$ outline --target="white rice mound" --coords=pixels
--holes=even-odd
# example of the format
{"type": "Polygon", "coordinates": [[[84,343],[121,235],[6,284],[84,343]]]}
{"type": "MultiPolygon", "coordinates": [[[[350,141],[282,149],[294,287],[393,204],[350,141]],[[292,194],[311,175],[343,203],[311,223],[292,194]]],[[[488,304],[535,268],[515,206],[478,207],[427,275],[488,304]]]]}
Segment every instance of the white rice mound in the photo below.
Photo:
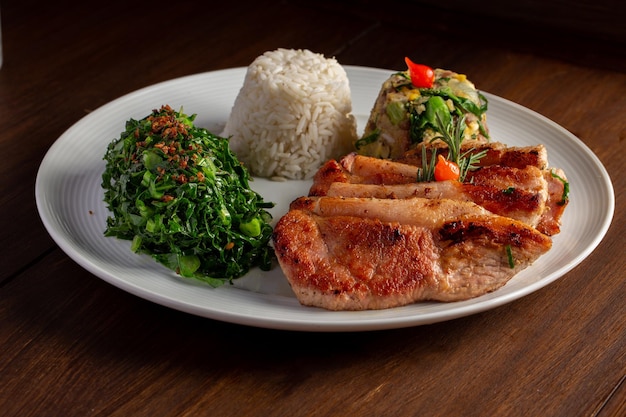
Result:
{"type": "Polygon", "coordinates": [[[248,67],[243,85],[235,101],[229,118],[221,135],[229,138],[230,148],[244,164],[253,176],[277,179],[310,179],[324,162],[330,159],[339,157],[353,150],[353,144],[357,137],[355,117],[351,114],[352,106],[349,83],[346,72],[336,60],[308,50],[279,49],[269,51],[258,57],[248,67]]]}

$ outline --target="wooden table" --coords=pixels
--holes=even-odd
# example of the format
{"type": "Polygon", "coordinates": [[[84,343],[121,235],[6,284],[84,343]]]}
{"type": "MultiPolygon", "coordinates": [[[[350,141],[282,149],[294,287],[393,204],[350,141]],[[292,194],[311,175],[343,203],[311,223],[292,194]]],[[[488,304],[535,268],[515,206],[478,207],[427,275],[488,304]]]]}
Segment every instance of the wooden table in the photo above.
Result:
{"type": "Polygon", "coordinates": [[[556,1],[547,3],[553,10],[518,9],[496,18],[486,10],[461,9],[460,3],[441,10],[436,2],[408,2],[388,8],[373,2],[226,2],[212,6],[183,1],[159,6],[118,1],[65,3],[6,0],[1,9],[4,64],[0,72],[1,209],[0,226],[0,414],[7,416],[138,416],[257,415],[268,416],[321,415],[434,416],[614,416],[626,414],[626,292],[624,242],[626,231],[626,36],[618,23],[625,13],[615,5],[580,1],[578,8],[556,1]],[[34,185],[39,163],[56,138],[87,113],[124,94],[175,77],[249,64],[259,54],[279,47],[306,48],[337,58],[341,64],[403,69],[405,54],[434,67],[449,68],[469,75],[479,88],[540,112],[576,135],[599,157],[613,180],[616,198],[615,218],[603,241],[588,258],[556,282],[521,299],[489,311],[441,323],[402,329],[346,333],[280,331],[219,322],[163,307],[127,293],[86,272],[54,243],[42,225],[35,206],[34,185]],[[591,24],[573,24],[562,16],[583,20],[581,16],[597,13],[591,24]],[[554,13],[553,23],[546,22],[547,13],[554,13]]]}

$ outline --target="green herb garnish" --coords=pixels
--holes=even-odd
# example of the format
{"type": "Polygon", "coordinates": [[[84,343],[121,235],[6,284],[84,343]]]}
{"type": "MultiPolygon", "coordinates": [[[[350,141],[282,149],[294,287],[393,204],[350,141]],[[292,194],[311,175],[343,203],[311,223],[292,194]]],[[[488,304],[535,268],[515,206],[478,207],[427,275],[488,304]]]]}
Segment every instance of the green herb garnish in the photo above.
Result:
{"type": "Polygon", "coordinates": [[[380,134],[380,129],[376,129],[373,131],[368,135],[362,138],[361,138],[355,142],[355,148],[358,150],[367,145],[375,142],[378,138],[380,134]]]}
{"type": "Polygon", "coordinates": [[[447,119],[458,119],[469,113],[476,115],[480,133],[487,138],[489,137],[488,133],[481,120],[482,115],[488,110],[488,102],[485,96],[479,92],[477,93],[480,101],[480,106],[467,98],[456,96],[449,86],[439,88],[419,88],[420,96],[429,98],[425,103],[426,111],[418,110],[414,103],[408,102],[407,104],[411,126],[410,125],[409,136],[413,143],[420,143],[427,129],[431,129],[441,134],[444,133],[435,119],[433,114],[438,114],[443,120],[443,125],[448,126],[447,119]],[[451,111],[446,103],[449,99],[453,108],[451,111]]]}
{"type": "Polygon", "coordinates": [[[505,246],[505,250],[507,255],[509,267],[512,269],[515,267],[515,261],[512,253],[512,249],[510,244],[508,244],[505,246]]]}
{"type": "Polygon", "coordinates": [[[426,182],[434,180],[434,171],[437,159],[437,149],[433,147],[430,162],[427,156],[426,147],[422,146],[422,157],[421,159],[422,165],[417,171],[417,182],[426,182]]]}
{"type": "Polygon", "coordinates": [[[102,177],[102,186],[105,191],[104,200],[111,212],[104,235],[132,241],[131,248],[134,252],[149,254],[157,261],[185,277],[196,278],[216,287],[240,277],[256,266],[266,271],[270,268],[273,251],[269,245],[272,231],[270,214],[265,210],[274,206],[248,187],[251,176],[229,149],[228,140],[214,135],[205,129],[193,126],[195,115],[189,116],[165,106],[140,120],[129,119],[120,137],[109,143],[105,156],[106,167],[102,177]]]}
{"type": "Polygon", "coordinates": [[[568,202],[569,198],[569,182],[563,178],[558,175],[554,170],[551,170],[551,176],[561,181],[564,187],[561,199],[558,203],[560,205],[564,205],[568,202]]]}
{"type": "Polygon", "coordinates": [[[485,150],[474,153],[474,149],[471,149],[461,155],[459,159],[460,175],[459,181],[464,182],[468,172],[476,170],[481,159],[487,154],[487,150],[485,150]]]}
{"type": "MultiPolygon", "coordinates": [[[[476,169],[480,159],[486,155],[487,151],[485,150],[477,152],[472,148],[461,154],[461,146],[464,139],[465,119],[465,115],[460,116],[454,124],[452,120],[444,107],[437,105],[433,111],[431,116],[441,135],[432,138],[430,142],[440,139],[448,146],[448,154],[447,159],[455,163],[459,168],[459,181],[464,182],[468,172],[476,169]]],[[[422,167],[418,169],[417,181],[432,181],[435,179],[434,172],[436,161],[436,148],[432,148],[431,160],[427,161],[425,146],[422,146],[422,167]]]]}

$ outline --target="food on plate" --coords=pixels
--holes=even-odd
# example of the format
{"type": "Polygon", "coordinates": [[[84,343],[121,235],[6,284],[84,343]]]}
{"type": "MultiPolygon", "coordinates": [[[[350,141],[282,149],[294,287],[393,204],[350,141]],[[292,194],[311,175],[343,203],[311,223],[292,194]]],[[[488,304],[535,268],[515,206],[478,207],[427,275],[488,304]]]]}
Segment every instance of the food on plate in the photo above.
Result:
{"type": "Polygon", "coordinates": [[[568,202],[568,187],[565,174],[559,169],[541,170],[532,164],[521,168],[494,164],[473,170],[466,180],[416,181],[419,166],[359,155],[352,153],[339,160],[328,161],[317,173],[308,196],[296,200],[275,227],[273,238],[278,261],[301,304],[336,310],[352,310],[396,307],[422,300],[457,301],[482,295],[503,286],[517,273],[531,264],[551,248],[551,235],[559,233],[561,216],[568,202]]]}
{"type": "Polygon", "coordinates": [[[298,179],[309,179],[327,159],[339,157],[353,149],[353,144],[356,139],[356,121],[352,113],[351,92],[347,75],[344,69],[336,60],[308,50],[278,49],[257,57],[248,67],[243,84],[236,98],[229,117],[221,136],[229,137],[231,149],[246,166],[253,175],[269,178],[298,179]]]}
{"type": "MultiPolygon", "coordinates": [[[[542,144],[522,147],[508,146],[500,142],[491,141],[486,143],[482,143],[462,142],[460,146],[460,154],[481,154],[481,157],[473,163],[477,167],[493,165],[497,165],[516,168],[523,168],[527,166],[532,166],[545,170],[548,166],[548,158],[546,149],[542,144]]],[[[449,152],[447,144],[442,141],[438,141],[425,144],[420,144],[396,158],[393,160],[417,166],[422,166],[424,158],[428,162],[434,152],[443,156],[447,157],[449,152]]]]}
{"type": "Polygon", "coordinates": [[[394,199],[417,197],[436,199],[441,198],[473,202],[494,213],[522,221],[550,236],[559,233],[561,217],[567,204],[563,196],[567,193],[564,174],[561,169],[547,168],[547,156],[537,159],[536,154],[546,154],[543,146],[518,148],[504,148],[493,143],[501,158],[491,155],[483,157],[475,170],[469,172],[465,181],[437,181],[417,182],[418,169],[413,158],[401,158],[402,162],[380,159],[351,153],[338,160],[329,160],[316,174],[309,192],[309,196],[334,196],[390,198],[394,199]]]}
{"type": "Polygon", "coordinates": [[[382,85],[371,112],[363,133],[355,143],[356,149],[360,154],[384,158],[397,158],[419,143],[435,140],[462,120],[462,134],[465,142],[486,142],[489,137],[486,116],[488,101],[465,75],[450,70],[432,69],[424,65],[414,63],[406,58],[408,69],[391,75],[382,85]]]}
{"type": "Polygon", "coordinates": [[[273,240],[277,259],[300,304],[334,310],[357,310],[392,308],[423,300],[457,301],[479,296],[498,289],[548,251],[552,245],[551,236],[560,232],[561,218],[569,201],[569,184],[563,170],[549,166],[547,151],[544,146],[509,147],[488,137],[486,123],[486,100],[465,77],[450,71],[434,70],[407,60],[408,70],[391,76],[384,84],[373,108],[363,137],[356,142],[356,150],[326,162],[315,174],[307,196],[296,199],[274,227],[273,240]]]}
{"type": "Polygon", "coordinates": [[[359,310],[393,308],[424,300],[449,301],[465,300],[498,289],[518,272],[531,264],[552,247],[550,238],[522,222],[494,214],[471,202],[420,198],[392,199],[337,197],[302,197],[294,202],[288,213],[279,219],[274,232],[274,243],[279,262],[300,304],[334,310],[359,310]]]}
{"type": "Polygon", "coordinates": [[[123,133],[108,145],[104,159],[107,165],[101,179],[106,203],[111,213],[107,220],[105,235],[130,240],[132,251],[151,255],[155,260],[185,277],[198,279],[216,287],[242,276],[252,267],[270,269],[273,252],[270,243],[272,228],[270,224],[271,216],[267,210],[274,205],[249,188],[250,175],[229,148],[228,141],[194,125],[195,115],[189,116],[168,106],[162,106],[144,118],[127,120],[123,133]]]}

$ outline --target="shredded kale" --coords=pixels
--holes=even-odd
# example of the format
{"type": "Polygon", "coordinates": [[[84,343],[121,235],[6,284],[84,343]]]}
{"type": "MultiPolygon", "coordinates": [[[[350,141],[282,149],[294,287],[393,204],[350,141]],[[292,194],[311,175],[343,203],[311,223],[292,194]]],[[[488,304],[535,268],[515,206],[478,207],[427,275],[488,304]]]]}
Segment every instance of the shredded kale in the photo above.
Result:
{"type": "Polygon", "coordinates": [[[198,279],[216,287],[240,277],[254,267],[269,271],[274,251],[269,244],[272,231],[270,214],[266,209],[273,207],[273,203],[266,201],[248,185],[252,177],[229,149],[228,141],[194,125],[195,115],[190,116],[164,106],[140,120],[131,119],[126,122],[125,131],[109,144],[105,155],[106,167],[102,177],[102,186],[105,191],[104,200],[112,214],[107,219],[105,235],[132,241],[131,248],[134,252],[147,254],[168,268],[185,277],[198,279]]]}

